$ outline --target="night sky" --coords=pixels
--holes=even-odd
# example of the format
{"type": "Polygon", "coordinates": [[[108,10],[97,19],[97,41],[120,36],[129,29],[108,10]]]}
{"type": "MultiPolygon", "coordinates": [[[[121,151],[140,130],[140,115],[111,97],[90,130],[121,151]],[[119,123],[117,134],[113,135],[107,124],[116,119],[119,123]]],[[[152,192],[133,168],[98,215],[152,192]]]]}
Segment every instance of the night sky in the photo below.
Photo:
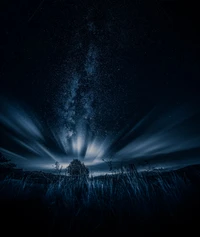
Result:
{"type": "Polygon", "coordinates": [[[74,158],[82,159],[92,171],[107,171],[108,167],[101,159],[112,159],[116,168],[121,164],[136,163],[141,169],[147,166],[153,168],[170,168],[199,163],[200,147],[200,122],[199,104],[200,100],[199,87],[200,69],[199,65],[200,41],[200,35],[198,7],[189,1],[162,0],[140,1],[123,0],[118,1],[106,0],[96,1],[72,0],[12,1],[8,0],[0,2],[0,20],[1,24],[0,51],[0,92],[1,96],[0,117],[1,134],[0,151],[19,165],[26,169],[37,169],[50,170],[56,160],[65,166],[74,158]]]}

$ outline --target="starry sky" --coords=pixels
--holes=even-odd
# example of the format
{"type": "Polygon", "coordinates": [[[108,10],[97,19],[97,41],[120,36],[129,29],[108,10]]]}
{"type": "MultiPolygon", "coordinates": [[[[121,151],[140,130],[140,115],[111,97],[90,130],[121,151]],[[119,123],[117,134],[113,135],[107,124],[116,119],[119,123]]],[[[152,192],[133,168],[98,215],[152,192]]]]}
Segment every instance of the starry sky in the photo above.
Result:
{"type": "Polygon", "coordinates": [[[102,157],[115,157],[116,163],[126,163],[135,162],[144,167],[146,160],[154,162],[154,167],[163,166],[167,167],[198,163],[199,151],[199,86],[200,70],[199,63],[200,41],[199,16],[196,5],[186,1],[167,0],[137,1],[126,0],[120,1],[104,0],[100,1],[68,0],[17,1],[7,0],[0,3],[1,30],[0,47],[0,76],[1,114],[0,121],[2,138],[0,144],[1,152],[10,157],[21,166],[37,168],[32,164],[41,164],[42,169],[46,163],[49,168],[54,161],[58,161],[66,165],[73,157],[79,157],[95,170],[103,170],[102,157]]]}

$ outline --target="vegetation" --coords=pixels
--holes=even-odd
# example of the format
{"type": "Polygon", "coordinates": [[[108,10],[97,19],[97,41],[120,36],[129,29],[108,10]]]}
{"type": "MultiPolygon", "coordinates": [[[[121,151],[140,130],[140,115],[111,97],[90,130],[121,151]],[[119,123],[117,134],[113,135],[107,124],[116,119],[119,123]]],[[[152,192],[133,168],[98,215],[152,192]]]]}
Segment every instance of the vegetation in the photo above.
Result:
{"type": "Polygon", "coordinates": [[[22,171],[21,169],[17,169],[15,164],[10,162],[10,160],[8,160],[8,159],[4,157],[2,153],[0,153],[0,179],[4,179],[6,176],[10,176],[21,172],[22,171]]]}
{"type": "Polygon", "coordinates": [[[77,159],[74,159],[69,165],[67,168],[67,173],[72,176],[84,176],[88,177],[89,175],[89,169],[83,164],[85,163],[81,163],[81,161],[77,159]]]}
{"type": "MultiPolygon", "coordinates": [[[[29,225],[29,220],[34,220],[34,225],[39,226],[43,223],[41,228],[44,230],[45,236],[60,236],[64,233],[86,232],[97,233],[102,232],[107,233],[106,228],[112,229],[112,233],[124,232],[124,230],[130,231],[134,229],[135,234],[137,230],[140,234],[147,229],[149,232],[154,230],[158,231],[162,224],[188,224],[188,218],[200,217],[198,206],[200,195],[200,185],[199,166],[190,167],[177,171],[163,173],[155,171],[154,173],[148,172],[139,173],[132,165],[128,171],[124,170],[118,173],[111,175],[104,175],[85,179],[89,171],[83,171],[83,164],[75,160],[68,165],[69,175],[60,175],[46,174],[43,172],[24,172],[24,176],[18,179],[6,178],[0,185],[1,194],[0,199],[0,204],[1,212],[11,216],[21,216],[14,219],[13,223],[18,219],[29,225]],[[141,228],[145,223],[148,228],[141,228]],[[45,231],[49,230],[49,235],[45,231]],[[73,177],[79,177],[78,179],[73,177]],[[78,167],[81,171],[80,173],[78,167]]],[[[58,165],[57,168],[62,168],[58,165]]]]}

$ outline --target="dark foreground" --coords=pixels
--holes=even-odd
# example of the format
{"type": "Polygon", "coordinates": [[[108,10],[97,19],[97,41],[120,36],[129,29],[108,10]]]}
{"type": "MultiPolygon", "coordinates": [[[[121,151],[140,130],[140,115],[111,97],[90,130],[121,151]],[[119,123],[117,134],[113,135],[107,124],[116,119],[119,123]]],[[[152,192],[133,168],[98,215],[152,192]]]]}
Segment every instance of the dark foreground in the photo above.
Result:
{"type": "Polygon", "coordinates": [[[154,234],[159,233],[165,234],[167,232],[181,234],[188,230],[191,235],[199,230],[200,210],[200,170],[199,166],[192,166],[175,172],[161,173],[149,173],[139,174],[135,171],[131,173],[89,179],[81,178],[59,177],[55,180],[50,180],[45,177],[28,176],[24,179],[8,178],[1,179],[0,188],[1,232],[5,230],[6,236],[14,235],[25,236],[34,234],[36,236],[70,236],[78,232],[80,237],[87,233],[92,234],[102,233],[107,235],[112,234],[121,233],[134,235],[150,233],[154,234]]]}

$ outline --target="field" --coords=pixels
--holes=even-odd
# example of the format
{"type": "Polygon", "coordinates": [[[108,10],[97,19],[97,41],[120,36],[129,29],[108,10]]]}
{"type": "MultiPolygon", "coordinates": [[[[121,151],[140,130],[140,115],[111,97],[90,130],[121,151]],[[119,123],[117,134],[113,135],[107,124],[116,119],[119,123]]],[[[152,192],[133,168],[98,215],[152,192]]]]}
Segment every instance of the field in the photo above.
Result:
{"type": "Polygon", "coordinates": [[[87,233],[109,233],[108,230],[112,233],[126,233],[128,230],[131,233],[143,233],[173,231],[180,231],[190,227],[190,231],[195,229],[196,222],[200,217],[199,211],[200,189],[200,166],[190,166],[177,171],[169,172],[147,172],[139,173],[135,170],[128,172],[113,173],[113,175],[108,175],[96,177],[73,177],[58,175],[53,175],[41,172],[21,172],[22,175],[10,174],[1,179],[0,186],[0,207],[2,219],[1,220],[1,228],[5,230],[7,234],[11,233],[13,229],[22,236],[31,233],[36,235],[53,236],[66,236],[70,233],[87,233]]]}

